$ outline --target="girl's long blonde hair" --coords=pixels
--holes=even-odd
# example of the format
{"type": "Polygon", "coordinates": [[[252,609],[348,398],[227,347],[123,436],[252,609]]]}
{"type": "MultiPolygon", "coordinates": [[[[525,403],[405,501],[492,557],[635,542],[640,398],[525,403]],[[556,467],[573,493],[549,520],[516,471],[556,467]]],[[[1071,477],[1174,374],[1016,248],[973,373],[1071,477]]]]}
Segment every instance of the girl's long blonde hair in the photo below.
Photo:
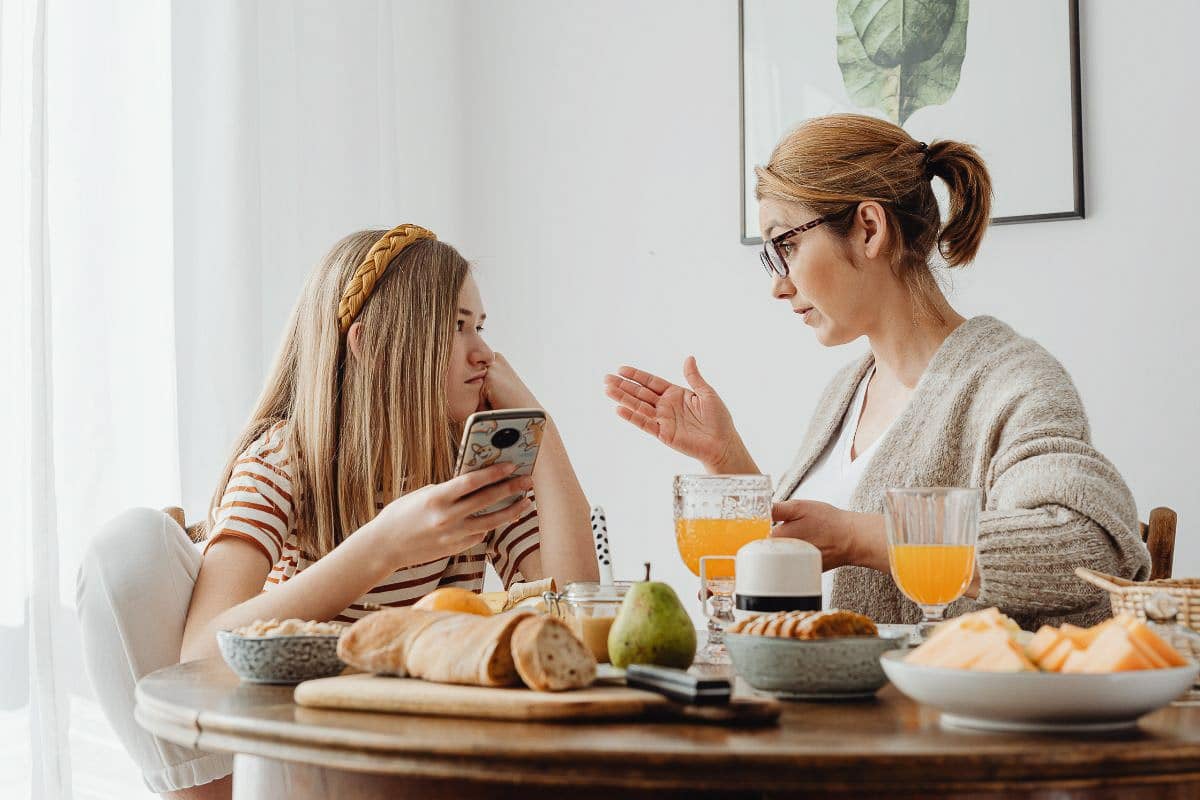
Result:
{"type": "Polygon", "coordinates": [[[238,458],[263,433],[281,421],[287,423],[286,437],[293,488],[293,524],[302,554],[315,561],[376,515],[378,500],[385,502],[420,487],[450,479],[461,425],[450,418],[445,386],[457,314],[458,296],[470,266],[453,247],[430,238],[412,243],[394,257],[358,315],[362,329],[360,354],[355,358],[339,330],[338,307],[343,291],[384,230],[364,230],[342,238],[312,271],[288,323],[283,344],[248,423],[236,441],[211,504],[217,510],[238,458]]]}

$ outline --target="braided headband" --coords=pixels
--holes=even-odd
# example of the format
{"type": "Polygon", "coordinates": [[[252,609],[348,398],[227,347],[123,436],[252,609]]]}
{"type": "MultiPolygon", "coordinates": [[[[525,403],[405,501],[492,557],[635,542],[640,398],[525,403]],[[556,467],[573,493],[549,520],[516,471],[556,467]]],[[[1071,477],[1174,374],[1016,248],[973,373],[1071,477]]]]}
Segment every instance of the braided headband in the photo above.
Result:
{"type": "Polygon", "coordinates": [[[358,267],[342,295],[338,309],[339,328],[342,335],[346,334],[354,320],[369,297],[375,285],[383,276],[391,260],[408,246],[422,239],[437,239],[436,234],[422,227],[411,224],[402,224],[387,232],[373,245],[366,258],[358,267]]]}

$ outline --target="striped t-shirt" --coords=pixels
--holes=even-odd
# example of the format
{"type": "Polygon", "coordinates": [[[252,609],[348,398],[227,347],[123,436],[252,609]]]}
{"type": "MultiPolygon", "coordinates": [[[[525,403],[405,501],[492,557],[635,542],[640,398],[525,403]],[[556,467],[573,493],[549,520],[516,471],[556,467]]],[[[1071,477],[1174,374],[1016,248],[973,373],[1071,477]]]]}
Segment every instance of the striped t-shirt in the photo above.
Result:
{"type": "MultiPolygon", "coordinates": [[[[314,563],[300,552],[294,523],[290,461],[286,443],[286,422],[279,422],[248,447],[237,460],[220,504],[210,518],[210,545],[221,537],[236,537],[254,544],[273,565],[264,585],[264,592],[281,584],[314,563]]],[[[483,588],[485,562],[491,563],[506,586],[525,579],[519,569],[523,560],[540,548],[539,522],[536,508],[512,524],[489,532],[484,541],[457,555],[422,564],[401,568],[338,615],[335,620],[352,621],[367,615],[366,603],[388,607],[409,606],[436,588],[450,585],[478,592],[483,588]]]]}

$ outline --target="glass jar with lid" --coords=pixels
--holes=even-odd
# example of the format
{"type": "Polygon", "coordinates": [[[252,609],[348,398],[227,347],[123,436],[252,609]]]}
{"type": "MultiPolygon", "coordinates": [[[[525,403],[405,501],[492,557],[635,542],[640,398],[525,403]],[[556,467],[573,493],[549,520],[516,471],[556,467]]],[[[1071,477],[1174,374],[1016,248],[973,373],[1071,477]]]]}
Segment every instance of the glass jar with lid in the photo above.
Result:
{"type": "Polygon", "coordinates": [[[542,596],[550,612],[563,620],[589,649],[600,663],[609,663],[607,644],[609,631],[632,582],[617,581],[609,584],[594,582],[576,582],[569,584],[561,593],[547,592],[542,596]]]}

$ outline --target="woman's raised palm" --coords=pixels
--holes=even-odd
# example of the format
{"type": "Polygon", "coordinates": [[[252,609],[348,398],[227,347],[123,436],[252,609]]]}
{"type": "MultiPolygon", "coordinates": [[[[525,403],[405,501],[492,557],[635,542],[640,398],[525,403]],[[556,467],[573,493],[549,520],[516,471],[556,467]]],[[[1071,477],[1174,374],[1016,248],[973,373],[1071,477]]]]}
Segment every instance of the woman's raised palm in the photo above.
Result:
{"type": "Polygon", "coordinates": [[[702,378],[693,357],[689,357],[684,363],[684,375],[691,389],[678,386],[650,373],[628,366],[621,367],[616,375],[607,375],[605,381],[606,396],[618,403],[617,414],[680,453],[696,458],[706,465],[719,465],[728,455],[737,437],[731,415],[716,391],[702,378]]]}

